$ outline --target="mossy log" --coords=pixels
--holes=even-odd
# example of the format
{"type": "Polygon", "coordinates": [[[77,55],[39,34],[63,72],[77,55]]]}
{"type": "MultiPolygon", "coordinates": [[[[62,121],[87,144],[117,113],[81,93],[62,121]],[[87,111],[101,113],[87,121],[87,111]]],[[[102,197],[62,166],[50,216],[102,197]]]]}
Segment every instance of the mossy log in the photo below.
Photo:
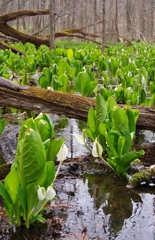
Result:
{"type": "Polygon", "coordinates": [[[136,187],[140,185],[144,182],[149,183],[154,176],[155,178],[155,164],[146,169],[142,170],[139,172],[134,174],[129,181],[127,185],[128,186],[126,187],[131,189],[136,187]]]}
{"type": "MultiPolygon", "coordinates": [[[[40,113],[38,112],[52,113],[60,115],[65,115],[66,117],[84,120],[87,120],[88,111],[91,105],[95,108],[95,99],[72,94],[49,90],[37,87],[24,86],[12,83],[4,78],[0,77],[0,106],[5,107],[11,107],[19,109],[27,110],[31,110],[40,113]]],[[[132,109],[138,109],[140,113],[137,123],[137,128],[155,130],[155,107],[147,107],[131,106],[132,109]]],[[[124,105],[119,105],[122,106],[124,105]]]]}

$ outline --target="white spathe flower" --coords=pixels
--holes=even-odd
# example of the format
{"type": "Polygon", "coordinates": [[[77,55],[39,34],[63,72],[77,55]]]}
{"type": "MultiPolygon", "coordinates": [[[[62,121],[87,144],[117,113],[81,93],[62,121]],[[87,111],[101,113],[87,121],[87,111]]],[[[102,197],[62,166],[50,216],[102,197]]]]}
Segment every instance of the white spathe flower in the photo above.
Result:
{"type": "Polygon", "coordinates": [[[72,134],[76,139],[78,143],[82,144],[80,145],[85,145],[85,143],[83,139],[83,136],[76,134],[72,134]]]}
{"type": "Polygon", "coordinates": [[[45,194],[46,201],[49,201],[53,199],[56,195],[56,193],[53,187],[49,186],[47,189],[46,193],[45,194]]]}
{"type": "Polygon", "coordinates": [[[42,187],[38,186],[38,192],[37,190],[38,198],[40,201],[43,201],[45,198],[47,202],[48,201],[51,200],[55,197],[56,193],[52,186],[50,186],[46,189],[48,190],[46,192],[44,187],[42,187]]]}
{"type": "Polygon", "coordinates": [[[60,149],[58,153],[57,152],[57,156],[58,160],[62,162],[63,161],[66,159],[68,153],[68,149],[66,145],[64,144],[63,144],[60,149]]]}
{"type": "Polygon", "coordinates": [[[37,190],[38,198],[40,201],[41,201],[45,199],[45,192],[46,192],[44,187],[42,187],[38,186],[38,192],[37,190]]]}
{"type": "Polygon", "coordinates": [[[92,153],[93,156],[96,157],[101,157],[102,156],[103,148],[102,147],[97,140],[97,138],[96,138],[93,144],[92,153]]]}
{"type": "Polygon", "coordinates": [[[82,145],[86,145],[86,129],[83,129],[82,134],[82,136],[77,134],[72,134],[76,139],[78,142],[79,143],[82,145]]]}

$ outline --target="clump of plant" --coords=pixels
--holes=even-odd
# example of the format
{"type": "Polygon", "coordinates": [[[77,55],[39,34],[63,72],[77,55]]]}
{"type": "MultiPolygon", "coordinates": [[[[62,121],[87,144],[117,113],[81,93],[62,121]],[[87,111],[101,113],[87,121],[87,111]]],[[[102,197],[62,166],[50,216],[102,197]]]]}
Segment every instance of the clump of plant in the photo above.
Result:
{"type": "Polygon", "coordinates": [[[54,183],[63,160],[67,157],[68,149],[64,143],[65,139],[64,138],[60,140],[55,139],[54,129],[54,125],[50,118],[45,114],[40,114],[37,118],[33,119],[32,118],[28,119],[22,123],[19,134],[18,138],[17,151],[15,159],[10,171],[4,180],[4,183],[0,182],[0,194],[4,200],[4,206],[7,214],[10,220],[10,224],[14,223],[19,226],[23,223],[28,229],[31,224],[37,220],[41,222],[47,221],[42,216],[45,204],[51,200],[55,197],[56,193],[54,189],[54,183]],[[54,159],[57,157],[60,162],[56,172],[55,168],[54,159]]]}
{"type": "Polygon", "coordinates": [[[132,151],[131,149],[135,134],[136,128],[136,122],[138,118],[139,114],[138,110],[133,110],[127,106],[123,108],[117,105],[113,98],[111,96],[106,102],[100,93],[96,98],[96,110],[91,107],[89,109],[87,122],[88,128],[84,129],[82,138],[74,134],[78,141],[87,147],[92,153],[93,157],[99,157],[104,163],[107,166],[115,171],[116,175],[120,176],[121,175],[127,176],[127,171],[130,167],[130,163],[144,154],[144,150],[136,151],[132,151]],[[93,145],[92,149],[89,148],[86,142],[87,137],[92,141],[93,145]]]}

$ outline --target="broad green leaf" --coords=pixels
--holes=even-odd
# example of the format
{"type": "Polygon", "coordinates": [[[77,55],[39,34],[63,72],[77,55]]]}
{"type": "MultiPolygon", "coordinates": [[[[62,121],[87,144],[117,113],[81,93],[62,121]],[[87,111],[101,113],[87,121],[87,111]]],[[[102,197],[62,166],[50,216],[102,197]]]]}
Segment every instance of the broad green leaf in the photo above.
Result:
{"type": "Polygon", "coordinates": [[[128,118],[129,128],[130,133],[135,132],[136,128],[136,124],[135,117],[133,111],[130,107],[127,106],[124,108],[126,112],[128,118]]]}
{"type": "Polygon", "coordinates": [[[142,150],[138,151],[139,152],[134,151],[127,153],[124,159],[125,159],[125,164],[128,165],[133,161],[138,158],[140,158],[143,154],[144,156],[145,151],[144,153],[144,150],[142,150]]]}
{"type": "Polygon", "coordinates": [[[25,193],[27,201],[27,221],[28,223],[33,216],[33,212],[35,209],[39,201],[38,198],[37,193],[38,185],[34,184],[36,183],[32,183],[28,185],[27,185],[25,193]]]}
{"type": "Polygon", "coordinates": [[[90,129],[86,129],[86,134],[91,141],[94,142],[96,138],[96,133],[93,133],[90,129]]]}
{"type": "Polygon", "coordinates": [[[125,137],[124,136],[120,136],[118,140],[118,142],[117,151],[118,155],[122,155],[125,142],[125,137]]]}
{"type": "Polygon", "coordinates": [[[72,49],[68,49],[67,52],[67,57],[69,61],[72,61],[73,59],[73,50],[72,49]]]}
{"type": "Polygon", "coordinates": [[[110,151],[109,150],[108,154],[110,158],[112,154],[113,157],[117,157],[118,155],[116,151],[116,145],[115,143],[115,147],[114,145],[115,141],[116,138],[116,143],[118,142],[118,136],[114,134],[109,132],[110,133],[105,133],[105,137],[107,142],[108,147],[110,151]]]}
{"type": "Polygon", "coordinates": [[[129,130],[129,126],[127,114],[126,114],[125,110],[118,106],[114,108],[113,111],[113,117],[112,121],[113,125],[113,129],[117,130],[121,132],[122,131],[129,130]]]}
{"type": "Polygon", "coordinates": [[[113,77],[117,76],[116,75],[117,69],[118,71],[119,64],[118,60],[117,60],[112,57],[109,61],[109,69],[113,77]]]}
{"type": "Polygon", "coordinates": [[[107,131],[107,128],[106,123],[103,123],[99,124],[98,130],[99,134],[105,135],[107,131]]]}
{"type": "Polygon", "coordinates": [[[7,189],[7,191],[9,194],[12,200],[13,204],[15,204],[17,197],[18,190],[19,184],[19,177],[16,169],[14,169],[10,171],[6,177],[4,181],[6,189],[7,189]]]}
{"type": "Polygon", "coordinates": [[[66,60],[63,59],[59,61],[58,66],[58,75],[64,74],[64,73],[69,71],[70,68],[66,60]]]}
{"type": "Polygon", "coordinates": [[[102,71],[106,71],[108,66],[107,61],[104,59],[100,59],[98,64],[99,66],[99,70],[102,71]]]}
{"type": "Polygon", "coordinates": [[[90,129],[90,132],[91,130],[94,134],[96,131],[96,113],[92,106],[91,106],[88,112],[88,116],[87,123],[90,129]]]}
{"type": "Polygon", "coordinates": [[[106,87],[101,87],[100,92],[100,93],[104,99],[106,101],[107,101],[109,96],[109,93],[108,89],[104,88],[106,87]]]}
{"type": "Polygon", "coordinates": [[[38,129],[38,130],[40,134],[41,138],[43,142],[50,138],[51,136],[50,130],[50,126],[49,126],[48,122],[43,119],[40,119],[38,122],[38,127],[37,125],[38,129]]]}
{"type": "Polygon", "coordinates": [[[26,210],[27,205],[25,192],[22,190],[21,186],[19,186],[18,189],[18,197],[21,205],[23,209],[23,211],[27,211],[26,210]]]}
{"type": "Polygon", "coordinates": [[[50,69],[46,67],[43,69],[43,73],[46,78],[48,83],[50,84],[51,83],[52,73],[50,69]]]}
{"type": "Polygon", "coordinates": [[[71,80],[73,80],[74,79],[76,75],[76,71],[77,71],[75,67],[70,67],[70,70],[68,71],[68,75],[71,80]]]}
{"type": "Polygon", "coordinates": [[[64,92],[66,92],[69,80],[68,82],[68,76],[66,74],[62,74],[58,76],[58,80],[61,84],[61,85],[58,90],[64,92]]]}
{"type": "Polygon", "coordinates": [[[46,155],[43,143],[39,134],[38,131],[34,131],[33,129],[29,128],[27,128],[24,135],[22,140],[18,142],[18,149],[16,158],[18,166],[20,182],[23,190],[25,191],[25,189],[29,184],[33,183],[37,185],[43,184],[42,183],[44,179],[46,155]]]}
{"type": "Polygon", "coordinates": [[[56,139],[52,139],[50,145],[47,156],[47,161],[54,161],[56,157],[56,156],[65,140],[65,138],[60,139],[62,140],[56,139]]]}
{"type": "Polygon", "coordinates": [[[54,161],[50,161],[46,162],[46,168],[45,173],[46,177],[45,181],[43,185],[45,188],[46,190],[47,188],[47,187],[51,185],[53,183],[55,176],[55,166],[54,161]]]}
{"type": "Polygon", "coordinates": [[[105,122],[107,115],[107,106],[105,101],[101,95],[102,94],[98,94],[96,98],[96,122],[97,128],[101,123],[105,122]]]}
{"type": "MultiPolygon", "coordinates": [[[[47,136],[46,134],[46,139],[44,141],[50,138],[53,138],[55,136],[54,129],[54,124],[52,120],[51,119],[48,114],[42,113],[40,113],[34,120],[34,122],[37,127],[37,128],[41,128],[37,125],[39,125],[40,120],[46,121],[48,125],[47,130],[46,128],[46,132],[48,132],[47,136]]],[[[45,129],[40,129],[39,133],[40,132],[41,135],[41,132],[45,129]]]]}
{"type": "Polygon", "coordinates": [[[12,200],[7,190],[7,189],[4,184],[0,181],[0,194],[5,200],[9,206],[13,206],[12,200]]]}
{"type": "Polygon", "coordinates": [[[139,104],[145,103],[146,99],[146,92],[143,88],[140,92],[139,104]]]}
{"type": "Polygon", "coordinates": [[[85,92],[84,96],[89,96],[97,86],[98,85],[96,81],[90,81],[86,87],[85,88],[85,92]]]}
{"type": "Polygon", "coordinates": [[[131,149],[132,144],[132,140],[130,132],[128,130],[125,130],[121,131],[122,136],[126,137],[125,138],[125,143],[123,149],[122,154],[128,153],[131,149]]]}
{"type": "Polygon", "coordinates": [[[13,220],[12,219],[14,215],[14,206],[11,198],[5,186],[6,185],[2,185],[4,184],[0,181],[0,195],[3,197],[4,201],[4,207],[7,214],[10,219],[10,222],[13,223],[13,220]]]}
{"type": "Polygon", "coordinates": [[[75,87],[84,97],[85,95],[85,89],[87,86],[87,84],[90,80],[89,76],[87,72],[80,72],[80,74],[79,72],[75,82],[75,87]]]}

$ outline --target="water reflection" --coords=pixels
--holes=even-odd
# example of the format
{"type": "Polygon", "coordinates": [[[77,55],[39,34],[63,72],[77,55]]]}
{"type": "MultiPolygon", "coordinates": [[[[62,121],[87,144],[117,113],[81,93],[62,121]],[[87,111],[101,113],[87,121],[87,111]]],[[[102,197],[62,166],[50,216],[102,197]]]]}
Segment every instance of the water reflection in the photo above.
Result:
{"type": "Polygon", "coordinates": [[[126,183],[127,183],[125,179],[120,179],[112,175],[108,176],[99,174],[91,175],[86,174],[85,178],[88,178],[88,186],[90,195],[94,198],[95,207],[98,209],[100,208],[102,209],[104,214],[111,217],[109,217],[109,222],[111,231],[115,234],[122,229],[122,228],[124,224],[124,220],[130,218],[133,212],[133,202],[137,203],[137,202],[141,203],[142,201],[140,195],[135,192],[130,190],[125,187],[126,183]]]}

